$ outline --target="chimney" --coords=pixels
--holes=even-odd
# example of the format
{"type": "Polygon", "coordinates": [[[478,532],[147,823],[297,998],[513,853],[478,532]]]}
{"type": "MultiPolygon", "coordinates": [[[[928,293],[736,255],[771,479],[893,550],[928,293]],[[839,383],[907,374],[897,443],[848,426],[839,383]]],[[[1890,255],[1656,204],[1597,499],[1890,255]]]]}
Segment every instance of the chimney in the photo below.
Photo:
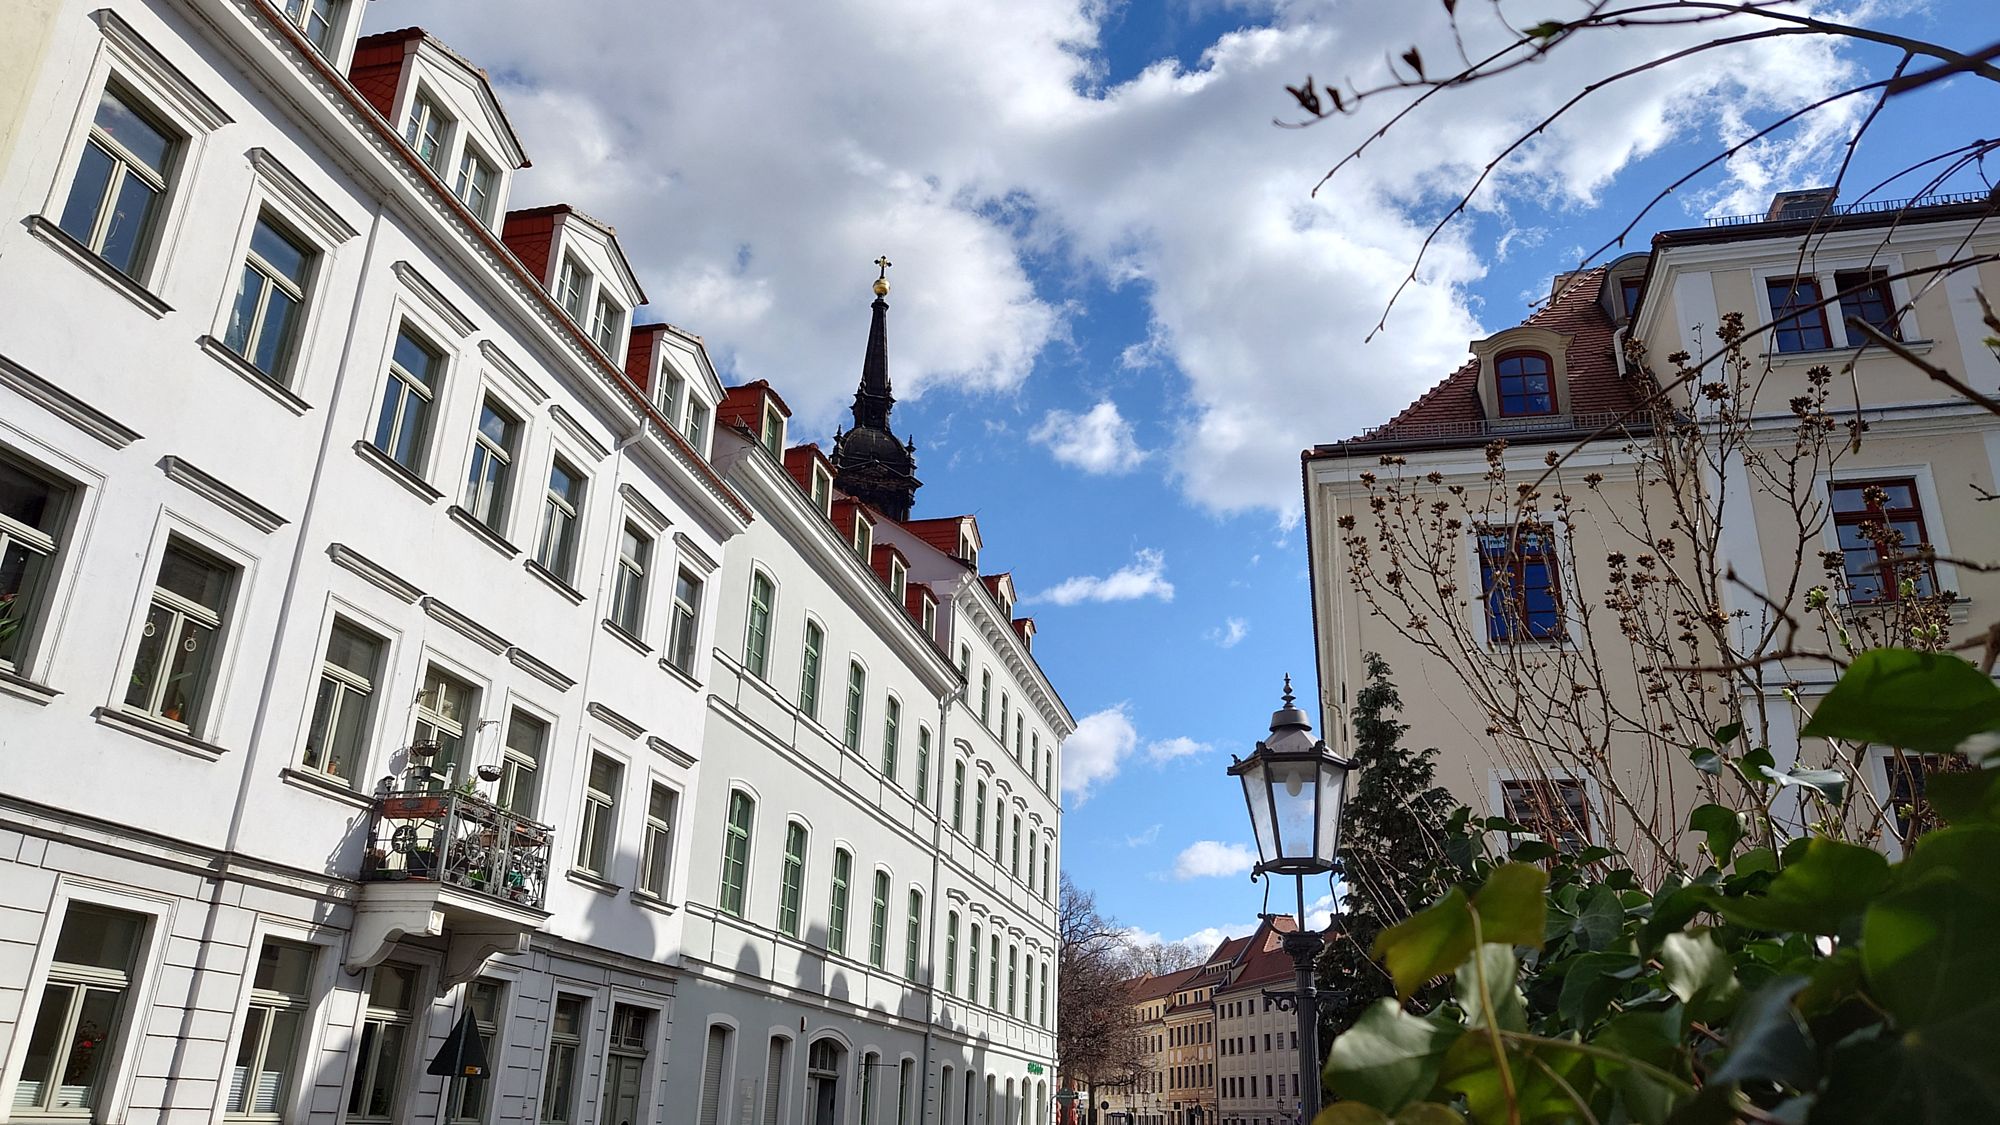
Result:
{"type": "Polygon", "coordinates": [[[1809,220],[1820,217],[1823,212],[1830,215],[1837,191],[1831,186],[1774,193],[1765,221],[1796,220],[1809,220]]]}

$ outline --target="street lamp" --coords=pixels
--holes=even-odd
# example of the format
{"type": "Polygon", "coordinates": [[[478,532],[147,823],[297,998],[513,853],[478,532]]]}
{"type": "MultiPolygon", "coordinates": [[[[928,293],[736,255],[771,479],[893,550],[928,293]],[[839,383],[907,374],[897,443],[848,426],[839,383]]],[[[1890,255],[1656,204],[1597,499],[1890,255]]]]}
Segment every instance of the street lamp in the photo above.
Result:
{"type": "Polygon", "coordinates": [[[1354,762],[1334,754],[1323,740],[1315,739],[1307,716],[1295,706],[1289,675],[1285,676],[1282,708],[1273,713],[1268,740],[1258,742],[1249,759],[1234,759],[1227,772],[1241,781],[1260,859],[1252,871],[1253,878],[1288,875],[1295,878],[1298,928],[1283,937],[1283,949],[1294,959],[1296,982],[1290,1004],[1297,1017],[1302,1121],[1311,1121],[1320,1108],[1317,1038],[1318,1004],[1313,967],[1323,943],[1306,919],[1305,877],[1331,873],[1337,855],[1340,813],[1354,762]]]}

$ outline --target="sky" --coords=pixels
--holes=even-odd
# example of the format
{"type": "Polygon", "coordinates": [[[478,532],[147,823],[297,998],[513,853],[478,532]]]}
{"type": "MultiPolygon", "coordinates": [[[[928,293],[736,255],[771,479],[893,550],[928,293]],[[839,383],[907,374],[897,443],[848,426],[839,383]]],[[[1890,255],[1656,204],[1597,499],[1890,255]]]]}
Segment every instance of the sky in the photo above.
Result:
{"type": "MultiPolygon", "coordinates": [[[[1436,70],[1455,54],[1441,4],[1371,0],[787,0],[729,5],[600,0],[552,11],[540,0],[376,0],[365,31],[420,24],[487,70],[534,164],[516,178],[512,207],[567,201],[614,225],[658,317],[701,334],[727,383],[768,378],[793,407],[792,437],[829,441],[858,379],[877,255],[891,258],[890,337],[896,430],[917,442],[920,515],[976,514],[988,569],[1009,569],[1040,629],[1035,654],[1080,725],[1065,749],[1063,868],[1138,936],[1204,945],[1253,927],[1261,899],[1240,788],[1222,771],[1265,733],[1287,672],[1317,717],[1298,453],[1380,422],[1464,360],[1468,342],[1525,318],[1559,273],[1613,239],[1660,187],[1782,114],[1894,69],[1894,53],[1795,36],[1640,74],[1587,99],[1503,163],[1417,265],[1423,237],[1510,141],[1589,82],[1686,45],[1688,31],[1622,29],[1426,107],[1315,193],[1320,176],[1402,102],[1392,94],[1304,130],[1287,87],[1308,76],[1374,86],[1411,45],[1436,70]],[[1391,293],[1415,265],[1416,278],[1385,316],[1391,293]]],[[[1688,184],[1641,220],[1627,246],[1708,216],[1762,212],[1772,191],[1827,183],[1867,105],[1849,98],[1688,184]]],[[[1843,198],[2000,120],[2000,97],[1962,78],[1888,105],[1859,150],[1843,198]]],[[[1812,8],[1968,49],[2000,41],[2000,7],[1991,0],[1856,0],[1812,8]]],[[[1500,0],[1517,27],[1581,9],[1578,0],[1500,0]]],[[[1462,4],[1470,52],[1498,43],[1491,5],[1462,4]]],[[[1975,169],[1949,186],[1983,189],[1975,169]]]]}

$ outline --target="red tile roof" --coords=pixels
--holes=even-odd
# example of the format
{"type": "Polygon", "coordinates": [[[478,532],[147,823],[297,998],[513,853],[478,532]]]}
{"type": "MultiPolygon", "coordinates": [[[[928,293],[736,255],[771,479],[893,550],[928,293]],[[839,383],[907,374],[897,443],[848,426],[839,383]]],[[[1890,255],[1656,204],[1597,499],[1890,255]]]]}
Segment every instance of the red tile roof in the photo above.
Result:
{"type": "Polygon", "coordinates": [[[902,526],[913,535],[949,557],[958,558],[959,554],[961,526],[975,517],[967,516],[937,517],[903,522],[902,526]]]}

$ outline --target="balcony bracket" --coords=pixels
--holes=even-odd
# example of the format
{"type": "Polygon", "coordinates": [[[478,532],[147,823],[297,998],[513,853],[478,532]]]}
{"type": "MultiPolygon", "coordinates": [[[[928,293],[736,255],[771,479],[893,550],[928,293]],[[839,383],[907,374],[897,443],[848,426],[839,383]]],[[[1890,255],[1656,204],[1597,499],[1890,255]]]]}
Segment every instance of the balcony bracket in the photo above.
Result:
{"type": "Polygon", "coordinates": [[[443,985],[447,988],[470,981],[479,975],[492,956],[503,954],[526,954],[531,946],[532,934],[519,930],[483,931],[454,928],[451,933],[443,966],[443,985]]]}
{"type": "MultiPolygon", "coordinates": [[[[351,973],[377,965],[390,954],[400,940],[406,938],[439,936],[445,928],[444,912],[436,906],[436,893],[407,894],[382,893],[380,888],[370,887],[356,907],[345,967],[351,973]]],[[[416,888],[422,893],[429,888],[416,888]]]]}

